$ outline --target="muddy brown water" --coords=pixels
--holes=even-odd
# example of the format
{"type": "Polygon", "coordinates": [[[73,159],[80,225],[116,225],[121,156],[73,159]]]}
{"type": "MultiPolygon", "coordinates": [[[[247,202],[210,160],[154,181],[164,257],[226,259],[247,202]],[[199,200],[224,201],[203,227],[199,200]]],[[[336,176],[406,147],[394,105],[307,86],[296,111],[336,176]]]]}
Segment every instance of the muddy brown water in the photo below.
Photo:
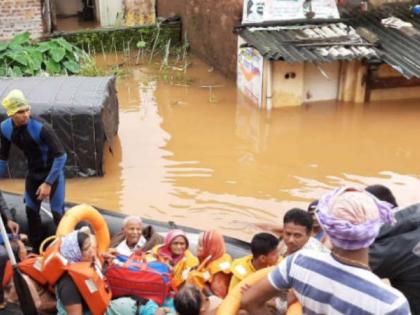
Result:
{"type": "MultiPolygon", "coordinates": [[[[193,59],[188,74],[191,86],[159,80],[153,67],[132,67],[129,76],[118,79],[118,94],[120,105],[120,126],[113,152],[105,155],[105,177],[67,180],[66,201],[84,202],[105,208],[164,221],[172,220],[177,223],[203,229],[215,228],[229,235],[249,240],[257,230],[252,224],[265,222],[280,223],[284,212],[292,207],[305,207],[311,201],[334,187],[346,184],[361,186],[377,183],[388,185],[395,193],[400,204],[405,206],[419,201],[420,147],[417,142],[420,137],[420,103],[415,101],[384,102],[361,105],[326,102],[299,107],[274,110],[270,113],[260,111],[246,100],[235,88],[235,82],[227,80],[198,59],[193,59]],[[206,85],[219,85],[211,95],[206,85]]],[[[20,193],[23,189],[23,180],[1,180],[0,188],[20,193]]],[[[113,59],[108,56],[107,64],[113,59]]]]}

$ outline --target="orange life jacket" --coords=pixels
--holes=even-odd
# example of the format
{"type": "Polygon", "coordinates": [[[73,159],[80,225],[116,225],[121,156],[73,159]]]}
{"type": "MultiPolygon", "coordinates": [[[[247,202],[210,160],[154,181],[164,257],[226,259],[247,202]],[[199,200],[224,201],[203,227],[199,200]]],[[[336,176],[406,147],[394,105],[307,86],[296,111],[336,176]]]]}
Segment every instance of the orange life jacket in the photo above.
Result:
{"type": "Polygon", "coordinates": [[[75,283],[84,300],[87,304],[92,315],[103,315],[105,312],[111,300],[112,296],[111,292],[99,267],[99,266],[94,263],[86,262],[79,262],[77,263],[69,263],[66,269],[68,273],[75,283]]]}
{"type": "Polygon", "coordinates": [[[229,254],[225,253],[224,255],[213,261],[208,264],[208,261],[212,256],[208,256],[200,265],[197,269],[190,272],[188,276],[187,283],[192,284],[201,289],[204,287],[205,283],[210,283],[212,280],[214,275],[220,272],[227,274],[231,273],[231,265],[232,259],[229,254]]]}
{"type": "Polygon", "coordinates": [[[42,263],[42,273],[50,285],[54,285],[60,278],[66,270],[69,263],[65,257],[61,255],[60,250],[60,246],[61,242],[60,239],[56,239],[44,252],[44,257],[42,263]]]}
{"type": "Polygon", "coordinates": [[[18,267],[20,271],[27,275],[38,283],[42,285],[44,285],[47,283],[47,279],[42,271],[43,257],[41,256],[36,255],[32,255],[17,264],[18,267]]]}
{"type": "Polygon", "coordinates": [[[9,260],[6,262],[4,276],[2,280],[3,286],[5,286],[9,283],[12,278],[13,274],[13,268],[10,262],[10,260],[9,260]]]}
{"type": "MultiPolygon", "coordinates": [[[[191,269],[197,266],[199,262],[198,258],[193,255],[190,250],[187,249],[184,253],[184,257],[174,266],[172,266],[172,273],[173,277],[171,281],[172,287],[177,288],[181,286],[186,280],[191,269]]],[[[146,255],[146,259],[149,261],[156,259],[161,262],[165,263],[169,265],[169,263],[167,259],[161,255],[159,255],[159,249],[164,245],[156,245],[152,250],[152,255],[146,255]]]]}

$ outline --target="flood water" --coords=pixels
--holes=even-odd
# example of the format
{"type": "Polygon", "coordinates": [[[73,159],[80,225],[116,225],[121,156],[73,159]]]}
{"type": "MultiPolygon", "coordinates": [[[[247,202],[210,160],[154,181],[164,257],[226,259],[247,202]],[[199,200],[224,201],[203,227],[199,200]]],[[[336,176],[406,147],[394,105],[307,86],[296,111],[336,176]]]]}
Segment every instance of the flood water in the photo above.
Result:
{"type": "MultiPolygon", "coordinates": [[[[270,113],[260,111],[242,97],[235,87],[235,82],[226,79],[198,59],[194,59],[187,73],[191,86],[158,80],[155,71],[149,68],[133,67],[130,76],[118,79],[118,95],[120,106],[120,120],[119,133],[111,153],[105,155],[105,176],[101,178],[73,179],[67,181],[66,200],[76,202],[85,202],[101,207],[164,221],[170,221],[202,229],[216,228],[229,235],[249,240],[256,231],[252,223],[273,222],[281,223],[283,213],[292,207],[303,207],[332,188],[346,184],[361,186],[378,183],[386,184],[394,191],[400,204],[404,206],[420,201],[419,186],[420,162],[420,103],[404,101],[364,105],[324,103],[274,110],[270,113]],[[207,85],[218,85],[210,95],[207,85]]],[[[0,187],[9,191],[22,192],[24,183],[20,180],[2,180],[0,187]]]]}

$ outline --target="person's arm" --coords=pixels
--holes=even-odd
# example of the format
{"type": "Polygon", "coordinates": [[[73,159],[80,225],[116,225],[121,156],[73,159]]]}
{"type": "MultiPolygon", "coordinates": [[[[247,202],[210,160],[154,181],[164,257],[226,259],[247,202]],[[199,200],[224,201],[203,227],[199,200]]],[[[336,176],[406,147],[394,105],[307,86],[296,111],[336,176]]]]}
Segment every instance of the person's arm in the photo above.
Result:
{"type": "Polygon", "coordinates": [[[227,295],[229,284],[231,278],[231,274],[226,274],[222,272],[219,272],[214,275],[212,280],[210,284],[210,288],[213,293],[217,296],[223,298],[227,295]]]}
{"type": "Polygon", "coordinates": [[[2,177],[6,174],[7,170],[7,162],[9,155],[11,144],[11,142],[2,134],[0,134],[0,177],[2,177]]]}
{"type": "Polygon", "coordinates": [[[42,200],[50,196],[51,191],[51,187],[58,177],[63,170],[67,159],[67,156],[61,143],[53,130],[49,125],[45,124],[42,128],[40,137],[44,143],[48,146],[49,150],[54,158],[52,166],[44,182],[39,187],[36,193],[38,199],[42,200]]]}
{"type": "Polygon", "coordinates": [[[65,151],[63,146],[53,130],[49,125],[45,124],[42,128],[41,134],[40,136],[43,142],[48,146],[49,150],[54,158],[53,164],[47,177],[45,181],[47,184],[52,185],[55,181],[60,173],[64,168],[67,159],[67,155],[65,151]]]}
{"type": "Polygon", "coordinates": [[[18,234],[19,232],[19,224],[8,218],[7,214],[8,208],[8,206],[1,191],[0,192],[0,214],[4,222],[13,234],[18,234]]]}
{"type": "Polygon", "coordinates": [[[289,274],[294,256],[290,256],[281,262],[268,276],[263,278],[244,292],[241,301],[241,308],[254,315],[267,315],[271,314],[269,310],[266,306],[266,301],[267,301],[280,293],[278,292],[283,289],[289,289],[291,286],[291,282],[289,278],[289,274]]]}
{"type": "Polygon", "coordinates": [[[64,309],[68,315],[83,315],[83,307],[82,303],[83,299],[80,293],[71,277],[66,273],[59,281],[57,285],[57,298],[61,303],[64,309]]]}
{"type": "Polygon", "coordinates": [[[241,309],[247,310],[249,314],[258,315],[270,315],[271,311],[266,307],[266,301],[267,301],[278,294],[278,290],[274,287],[272,285],[268,279],[268,277],[265,277],[245,291],[242,298],[241,303],[241,309]]]}

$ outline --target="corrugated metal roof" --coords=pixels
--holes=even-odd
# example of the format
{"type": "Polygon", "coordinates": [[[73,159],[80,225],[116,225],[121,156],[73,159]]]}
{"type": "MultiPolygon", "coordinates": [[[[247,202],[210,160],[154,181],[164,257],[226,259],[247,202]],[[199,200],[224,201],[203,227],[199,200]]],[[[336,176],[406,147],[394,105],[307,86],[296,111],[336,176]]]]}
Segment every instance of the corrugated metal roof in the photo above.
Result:
{"type": "Polygon", "coordinates": [[[313,62],[317,61],[324,62],[339,60],[364,59],[378,59],[379,53],[377,49],[358,35],[353,27],[340,22],[341,23],[325,23],[317,25],[312,25],[308,24],[300,25],[268,26],[243,26],[236,29],[237,33],[251,46],[255,48],[266,58],[273,60],[284,60],[288,62],[302,62],[306,61],[313,62]]]}
{"type": "Polygon", "coordinates": [[[352,18],[350,24],[355,27],[363,27],[374,33],[378,37],[380,45],[379,48],[382,54],[382,60],[390,65],[407,78],[420,77],[420,16],[411,13],[409,5],[405,4],[394,4],[392,5],[387,5],[372,11],[362,13],[353,11],[351,12],[344,12],[345,16],[352,18]],[[381,23],[381,20],[392,16],[397,17],[403,21],[411,23],[414,27],[398,29],[386,27],[381,23]]]}

